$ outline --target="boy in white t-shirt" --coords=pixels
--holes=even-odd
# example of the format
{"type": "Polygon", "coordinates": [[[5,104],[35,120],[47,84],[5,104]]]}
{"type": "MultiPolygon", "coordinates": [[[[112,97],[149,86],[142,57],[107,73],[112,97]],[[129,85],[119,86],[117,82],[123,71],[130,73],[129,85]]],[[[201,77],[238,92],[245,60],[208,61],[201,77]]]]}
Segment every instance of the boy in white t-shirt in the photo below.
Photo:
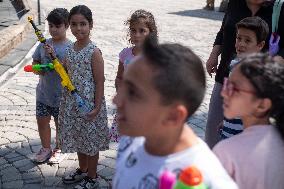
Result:
{"type": "Polygon", "coordinates": [[[137,188],[158,189],[159,177],[165,170],[172,171],[177,176],[181,170],[191,165],[195,166],[200,170],[204,180],[204,184],[209,188],[218,189],[233,189],[237,188],[236,184],[230,178],[216,157],[202,140],[196,136],[190,127],[186,124],[186,120],[196,111],[203,99],[205,90],[205,75],[201,60],[190,49],[178,44],[169,44],[157,45],[151,39],[147,39],[144,45],[144,50],[142,54],[134,59],[133,63],[129,65],[123,76],[122,82],[114,101],[117,106],[118,114],[118,124],[120,134],[125,136],[121,138],[117,160],[115,176],[113,180],[113,189],[137,188]]]}

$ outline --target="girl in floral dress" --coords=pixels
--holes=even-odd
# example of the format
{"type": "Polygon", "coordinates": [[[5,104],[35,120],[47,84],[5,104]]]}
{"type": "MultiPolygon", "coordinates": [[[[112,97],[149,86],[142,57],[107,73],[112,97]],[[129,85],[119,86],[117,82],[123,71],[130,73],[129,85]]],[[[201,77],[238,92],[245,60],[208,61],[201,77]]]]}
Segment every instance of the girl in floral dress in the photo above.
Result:
{"type": "Polygon", "coordinates": [[[80,96],[92,107],[92,111],[84,116],[82,116],[77,108],[74,100],[69,91],[64,91],[63,98],[61,103],[59,116],[60,140],[62,147],[62,151],[67,152],[78,152],[79,167],[73,172],[62,179],[65,184],[83,181],[74,188],[81,189],[96,188],[99,184],[97,178],[97,167],[99,155],[99,151],[103,151],[108,149],[109,141],[109,130],[107,124],[107,114],[104,96],[104,64],[101,52],[90,39],[90,32],[93,26],[92,12],[89,8],[83,5],[79,5],[72,8],[69,17],[69,22],[72,34],[76,37],[77,41],[69,46],[66,51],[66,59],[64,63],[70,78],[80,96]]]}

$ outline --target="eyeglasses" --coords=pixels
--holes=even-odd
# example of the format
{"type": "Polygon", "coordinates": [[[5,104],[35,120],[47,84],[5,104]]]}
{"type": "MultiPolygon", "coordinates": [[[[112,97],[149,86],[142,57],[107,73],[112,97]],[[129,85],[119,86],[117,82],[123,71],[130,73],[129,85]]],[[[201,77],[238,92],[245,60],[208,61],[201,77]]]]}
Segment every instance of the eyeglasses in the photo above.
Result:
{"type": "Polygon", "coordinates": [[[235,87],[234,83],[231,82],[227,79],[229,78],[224,78],[223,86],[222,90],[224,93],[225,91],[228,96],[232,96],[234,93],[235,92],[242,92],[251,94],[255,94],[255,92],[243,89],[242,89],[235,87]]]}

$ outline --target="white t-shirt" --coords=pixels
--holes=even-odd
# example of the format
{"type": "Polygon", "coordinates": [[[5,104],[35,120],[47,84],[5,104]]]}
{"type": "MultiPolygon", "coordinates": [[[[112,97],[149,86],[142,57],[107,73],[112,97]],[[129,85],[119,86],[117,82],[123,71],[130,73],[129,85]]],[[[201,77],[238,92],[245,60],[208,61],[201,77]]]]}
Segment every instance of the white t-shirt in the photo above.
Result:
{"type": "Polygon", "coordinates": [[[116,165],[116,173],[113,182],[113,189],[125,189],[129,188],[134,189],[158,189],[159,177],[165,170],[173,172],[178,175],[181,170],[191,165],[195,165],[201,172],[203,176],[205,185],[211,189],[237,189],[236,185],[226,172],[217,158],[210,150],[204,142],[200,138],[198,144],[192,147],[180,152],[166,156],[154,156],[145,151],[144,145],[145,139],[144,137],[138,137],[134,138],[128,137],[121,137],[116,165]]]}

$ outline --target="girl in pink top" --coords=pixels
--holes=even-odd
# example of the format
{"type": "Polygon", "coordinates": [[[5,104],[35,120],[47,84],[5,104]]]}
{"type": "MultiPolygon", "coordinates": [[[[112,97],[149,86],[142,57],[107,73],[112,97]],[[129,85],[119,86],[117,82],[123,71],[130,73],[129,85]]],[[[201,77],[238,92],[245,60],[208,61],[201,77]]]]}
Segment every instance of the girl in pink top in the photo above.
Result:
{"type": "Polygon", "coordinates": [[[213,150],[220,160],[225,168],[238,185],[240,189],[252,189],[250,188],[265,189],[269,188],[278,189],[283,189],[284,185],[284,141],[283,143],[284,135],[284,64],[276,62],[269,56],[262,54],[253,54],[243,59],[234,69],[229,78],[224,80],[224,84],[221,94],[223,97],[223,107],[225,116],[229,118],[241,117],[244,127],[244,131],[240,134],[236,135],[217,144],[213,150]]]}
{"type": "MultiPolygon", "coordinates": [[[[143,10],[136,10],[131,16],[125,23],[126,26],[128,26],[128,31],[129,43],[133,46],[125,48],[119,53],[119,62],[117,74],[115,81],[115,85],[116,89],[117,89],[121,81],[123,74],[123,73],[127,66],[135,56],[137,56],[142,50],[142,46],[144,41],[146,37],[150,35],[156,39],[158,39],[158,35],[156,23],[154,17],[150,12],[143,10]]],[[[119,135],[117,129],[117,127],[116,114],[111,128],[111,141],[114,142],[118,142],[119,140],[119,135]]]]}

